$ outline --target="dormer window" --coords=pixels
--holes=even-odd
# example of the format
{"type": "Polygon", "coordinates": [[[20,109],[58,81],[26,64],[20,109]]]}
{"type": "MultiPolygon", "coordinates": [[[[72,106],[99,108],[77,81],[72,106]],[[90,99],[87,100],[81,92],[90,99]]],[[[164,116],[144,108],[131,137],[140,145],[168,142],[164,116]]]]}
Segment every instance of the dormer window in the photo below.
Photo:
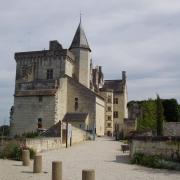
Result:
{"type": "Polygon", "coordinates": [[[53,69],[47,69],[47,79],[53,79],[53,69]]]}
{"type": "Polygon", "coordinates": [[[79,110],[78,109],[78,98],[75,98],[75,111],[79,110]]]}

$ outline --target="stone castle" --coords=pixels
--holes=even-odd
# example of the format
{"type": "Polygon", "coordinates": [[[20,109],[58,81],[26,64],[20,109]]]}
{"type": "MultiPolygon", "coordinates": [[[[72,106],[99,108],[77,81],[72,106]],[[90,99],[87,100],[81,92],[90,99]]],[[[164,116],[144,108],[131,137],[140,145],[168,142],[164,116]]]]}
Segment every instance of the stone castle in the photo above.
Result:
{"type": "Polygon", "coordinates": [[[122,79],[116,80],[104,80],[101,66],[93,67],[91,56],[91,50],[81,23],[80,22],[69,49],[64,49],[58,41],[50,41],[48,50],[25,52],[21,52],[15,53],[16,67],[16,76],[15,85],[14,104],[11,110],[11,115],[10,128],[11,136],[19,135],[26,132],[38,131],[38,129],[48,129],[57,123],[65,121],[71,123],[72,125],[87,131],[94,131],[99,136],[107,135],[111,136],[118,132],[123,132],[124,119],[127,118],[127,97],[126,74],[125,70],[122,73],[122,79]]]}

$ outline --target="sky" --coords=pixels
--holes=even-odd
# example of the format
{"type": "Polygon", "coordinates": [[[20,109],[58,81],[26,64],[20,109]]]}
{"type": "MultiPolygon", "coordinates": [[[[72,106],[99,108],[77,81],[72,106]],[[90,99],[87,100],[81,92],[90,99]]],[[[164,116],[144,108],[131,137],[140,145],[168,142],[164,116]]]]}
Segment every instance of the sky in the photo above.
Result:
{"type": "Polygon", "coordinates": [[[9,120],[9,111],[13,101],[15,75],[16,65],[14,58],[14,52],[39,50],[48,49],[49,40],[57,40],[62,44],[64,48],[69,48],[79,22],[80,11],[82,14],[82,23],[92,52],[91,54],[94,65],[102,65],[105,79],[121,79],[121,71],[127,71],[128,100],[141,100],[151,98],[155,98],[157,93],[162,98],[176,98],[180,104],[180,7],[180,0],[68,0],[64,1],[60,0],[18,0],[14,1],[10,0],[0,0],[0,124],[8,124],[9,120]]]}

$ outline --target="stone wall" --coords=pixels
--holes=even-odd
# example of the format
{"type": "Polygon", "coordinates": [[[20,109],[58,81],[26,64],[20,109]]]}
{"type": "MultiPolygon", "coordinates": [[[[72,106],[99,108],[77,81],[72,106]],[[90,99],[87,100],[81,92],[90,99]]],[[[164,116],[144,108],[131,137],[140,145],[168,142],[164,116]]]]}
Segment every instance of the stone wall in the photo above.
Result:
{"type": "Polygon", "coordinates": [[[86,120],[89,122],[88,129],[93,131],[94,125],[96,122],[96,129],[97,135],[104,135],[104,119],[105,111],[104,113],[105,108],[104,99],[100,97],[93,92],[89,89],[77,82],[72,79],[68,78],[67,89],[67,112],[75,112],[88,113],[89,116],[87,117],[90,119],[86,120]],[[75,110],[75,98],[79,99],[78,100],[78,108],[79,109],[75,110]]]}
{"type": "Polygon", "coordinates": [[[84,131],[81,129],[73,126],[72,129],[72,144],[76,144],[87,140],[89,135],[89,133],[85,131],[84,131]]]}
{"type": "Polygon", "coordinates": [[[27,97],[15,97],[14,102],[14,110],[13,119],[11,122],[11,128],[10,130],[11,136],[28,132],[36,131],[38,127],[38,119],[41,118],[42,120],[42,128],[48,128],[55,124],[55,100],[55,96],[43,96],[42,101],[39,101],[39,97],[37,96],[29,96],[27,97]]]}
{"type": "Polygon", "coordinates": [[[34,139],[29,138],[22,141],[20,142],[23,144],[27,147],[33,148],[36,152],[40,152],[45,151],[58,149],[62,148],[61,138],[52,138],[54,137],[50,138],[51,137],[46,138],[42,137],[44,138],[32,138],[34,139]]]}
{"type": "MultiPolygon", "coordinates": [[[[61,138],[61,137],[43,137],[39,138],[29,138],[22,140],[18,140],[17,143],[27,147],[33,148],[36,152],[40,152],[44,151],[55,150],[62,149],[60,148],[65,147],[65,144],[62,143],[61,138]]],[[[87,140],[92,138],[92,135],[87,132],[80,129],[72,126],[72,145],[75,144],[80,143],[87,140]]],[[[68,146],[70,146],[70,139],[68,139],[68,146]]]]}
{"type": "Polygon", "coordinates": [[[90,53],[89,51],[85,49],[74,48],[72,49],[71,50],[75,56],[76,61],[75,62],[75,75],[79,82],[88,88],[89,88],[90,84],[90,53]]]}
{"type": "Polygon", "coordinates": [[[176,159],[176,153],[178,150],[180,154],[179,142],[170,140],[141,140],[133,139],[130,145],[130,155],[132,158],[134,154],[137,153],[142,153],[148,155],[159,155],[165,158],[171,159],[172,157],[176,159]]]}
{"type": "Polygon", "coordinates": [[[88,129],[92,129],[95,121],[95,101],[96,95],[90,90],[84,86],[73,80],[69,78],[68,77],[67,92],[67,112],[75,112],[88,113],[89,115],[89,125],[88,129]],[[75,108],[75,98],[78,98],[78,108],[76,111],[75,108]]]}
{"type": "Polygon", "coordinates": [[[106,102],[105,105],[105,126],[104,124],[105,128],[105,134],[109,136],[112,136],[113,134],[113,124],[114,126],[113,119],[114,119],[113,116],[113,99],[114,99],[113,95],[113,91],[111,90],[107,91],[101,91],[100,93],[104,98],[106,102]]]}
{"type": "Polygon", "coordinates": [[[163,132],[165,136],[180,136],[180,122],[165,122],[164,125],[164,131],[163,132]]]}
{"type": "MultiPolygon", "coordinates": [[[[119,131],[122,131],[123,129],[124,122],[124,118],[127,118],[128,116],[127,101],[128,103],[127,88],[125,83],[124,88],[122,93],[114,93],[114,98],[117,98],[118,100],[118,104],[113,104],[113,110],[118,112],[118,118],[114,118],[114,125],[117,124],[119,125],[119,131]]],[[[114,128],[115,130],[115,127],[114,128]]]]}

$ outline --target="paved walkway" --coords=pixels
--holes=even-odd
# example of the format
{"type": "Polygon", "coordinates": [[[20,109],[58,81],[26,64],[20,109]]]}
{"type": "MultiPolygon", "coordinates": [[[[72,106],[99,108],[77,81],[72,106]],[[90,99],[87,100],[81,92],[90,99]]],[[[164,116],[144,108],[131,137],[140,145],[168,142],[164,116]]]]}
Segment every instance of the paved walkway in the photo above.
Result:
{"type": "Polygon", "coordinates": [[[51,165],[53,160],[59,160],[63,162],[63,180],[81,180],[81,175],[82,169],[95,169],[96,173],[96,180],[175,180],[180,179],[180,172],[146,168],[139,166],[129,164],[128,154],[123,154],[120,150],[120,143],[107,138],[99,138],[95,141],[90,141],[82,144],[74,145],[73,147],[66,149],[62,149],[58,151],[54,151],[46,152],[42,153],[43,157],[43,174],[32,174],[32,162],[30,167],[25,167],[21,166],[21,162],[4,160],[0,160],[0,180],[51,180],[51,165]]]}

